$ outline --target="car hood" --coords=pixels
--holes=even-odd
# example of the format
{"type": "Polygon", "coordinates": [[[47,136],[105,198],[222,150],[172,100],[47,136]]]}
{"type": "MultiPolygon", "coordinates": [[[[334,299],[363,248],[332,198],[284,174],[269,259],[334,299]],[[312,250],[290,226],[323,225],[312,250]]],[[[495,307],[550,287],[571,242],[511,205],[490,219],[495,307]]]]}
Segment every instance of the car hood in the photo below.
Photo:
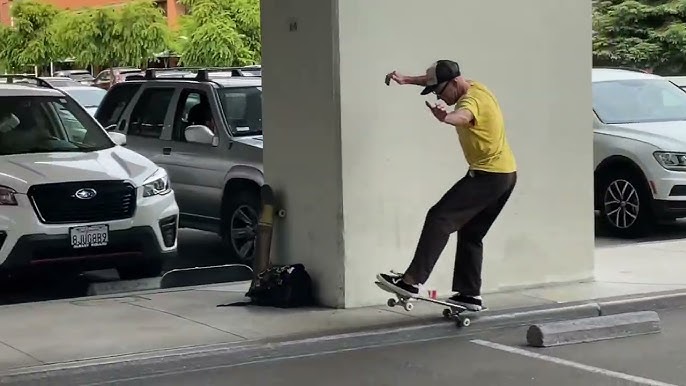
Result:
{"type": "Polygon", "coordinates": [[[37,153],[0,156],[0,185],[7,186],[21,193],[25,193],[32,184],[75,181],[116,179],[132,181],[138,187],[157,170],[158,166],[146,158],[139,154],[120,146],[116,146],[112,148],[94,152],[80,153],[37,153]]]}
{"type": "Polygon", "coordinates": [[[686,121],[671,121],[669,122],[652,122],[644,123],[616,124],[608,125],[605,130],[600,130],[601,133],[620,136],[637,140],[651,144],[663,150],[672,151],[686,151],[686,121]]]}
{"type": "Polygon", "coordinates": [[[236,142],[242,143],[249,146],[255,147],[261,149],[263,149],[263,137],[264,136],[260,135],[259,136],[241,137],[235,137],[234,140],[236,142]]]}

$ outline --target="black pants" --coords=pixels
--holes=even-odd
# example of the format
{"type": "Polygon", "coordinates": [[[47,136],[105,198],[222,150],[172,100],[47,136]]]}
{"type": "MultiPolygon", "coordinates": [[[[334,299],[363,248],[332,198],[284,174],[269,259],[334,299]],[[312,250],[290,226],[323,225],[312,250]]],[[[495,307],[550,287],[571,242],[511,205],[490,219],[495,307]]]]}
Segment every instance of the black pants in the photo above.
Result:
{"type": "Polygon", "coordinates": [[[517,177],[517,173],[494,173],[479,171],[470,171],[444,194],[442,198],[428,211],[414,257],[406,273],[416,283],[426,283],[451,234],[457,231],[458,237],[453,279],[452,290],[466,296],[480,296],[482,279],[481,275],[483,255],[483,245],[482,240],[508,200],[515,186],[517,177]]]}

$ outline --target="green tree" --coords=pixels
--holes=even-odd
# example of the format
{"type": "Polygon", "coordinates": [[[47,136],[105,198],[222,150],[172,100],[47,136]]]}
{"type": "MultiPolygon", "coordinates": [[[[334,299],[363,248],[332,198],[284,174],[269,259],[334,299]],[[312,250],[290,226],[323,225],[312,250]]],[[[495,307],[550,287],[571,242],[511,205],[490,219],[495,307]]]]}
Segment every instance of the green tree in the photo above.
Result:
{"type": "Polygon", "coordinates": [[[190,10],[190,14],[182,17],[177,35],[180,39],[177,47],[183,64],[189,66],[237,66],[258,63],[261,59],[260,15],[259,0],[180,0],[190,10]]]}
{"type": "Polygon", "coordinates": [[[6,69],[13,70],[32,65],[45,65],[58,58],[59,52],[55,45],[55,30],[52,23],[63,13],[53,6],[36,1],[20,0],[14,2],[11,13],[14,20],[14,26],[0,26],[0,61],[6,69]]]}
{"type": "Polygon", "coordinates": [[[627,66],[643,68],[653,68],[655,72],[667,75],[681,73],[686,59],[686,0],[659,1],[655,0],[599,0],[594,2],[593,21],[593,51],[594,65],[606,65],[627,66]]]}
{"type": "Polygon", "coordinates": [[[57,21],[55,29],[60,37],[59,44],[62,51],[82,65],[92,64],[99,66],[143,66],[158,53],[168,48],[170,40],[170,35],[165,16],[152,0],[137,0],[118,7],[86,8],[74,11],[57,21]]]}

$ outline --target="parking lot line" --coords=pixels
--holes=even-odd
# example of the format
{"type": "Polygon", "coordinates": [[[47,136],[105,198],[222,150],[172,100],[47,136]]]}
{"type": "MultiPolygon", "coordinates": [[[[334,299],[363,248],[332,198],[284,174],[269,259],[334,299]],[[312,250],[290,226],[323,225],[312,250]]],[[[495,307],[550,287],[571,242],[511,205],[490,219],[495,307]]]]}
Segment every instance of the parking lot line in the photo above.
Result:
{"type": "Polygon", "coordinates": [[[637,383],[637,384],[655,386],[679,386],[676,385],[622,373],[583,364],[551,356],[540,354],[534,352],[484,340],[471,340],[472,343],[502,351],[520,355],[553,363],[578,369],[593,373],[637,383]]]}

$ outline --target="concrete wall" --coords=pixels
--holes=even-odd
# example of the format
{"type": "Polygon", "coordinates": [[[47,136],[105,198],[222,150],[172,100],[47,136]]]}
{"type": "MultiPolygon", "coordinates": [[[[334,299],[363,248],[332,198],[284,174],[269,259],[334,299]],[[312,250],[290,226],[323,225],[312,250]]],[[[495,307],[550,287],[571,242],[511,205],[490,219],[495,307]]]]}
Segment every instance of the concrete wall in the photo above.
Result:
{"type": "MultiPolygon", "coordinates": [[[[304,2],[294,0],[262,1],[264,88],[265,168],[268,181],[283,192],[289,215],[278,234],[277,262],[304,262],[317,281],[324,304],[345,307],[382,303],[388,296],[373,285],[376,272],[405,269],[414,251],[426,210],[467,170],[456,135],[450,127],[437,123],[427,110],[416,86],[386,87],[382,78],[389,70],[418,74],[439,57],[458,60],[466,76],[483,81],[496,93],[504,109],[510,140],[519,164],[519,182],[511,201],[485,240],[484,291],[491,291],[514,287],[592,278],[593,264],[592,160],[592,127],[588,112],[590,105],[590,4],[563,0],[499,2],[496,9],[491,2],[430,0],[419,3],[411,0],[359,0],[304,2]]],[[[443,294],[449,293],[456,236],[452,237],[428,284],[443,294]]]]}

